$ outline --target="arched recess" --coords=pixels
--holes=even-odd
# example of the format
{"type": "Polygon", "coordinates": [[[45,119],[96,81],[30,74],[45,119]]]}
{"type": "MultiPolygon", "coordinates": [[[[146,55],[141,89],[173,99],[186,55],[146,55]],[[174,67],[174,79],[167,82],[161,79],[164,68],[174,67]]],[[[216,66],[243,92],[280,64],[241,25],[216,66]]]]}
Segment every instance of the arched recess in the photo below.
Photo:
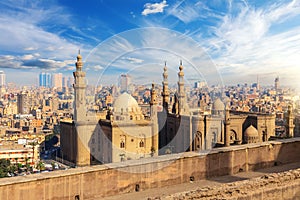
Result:
{"type": "Polygon", "coordinates": [[[197,151],[202,150],[202,133],[199,131],[197,131],[194,139],[194,151],[197,151]]]}

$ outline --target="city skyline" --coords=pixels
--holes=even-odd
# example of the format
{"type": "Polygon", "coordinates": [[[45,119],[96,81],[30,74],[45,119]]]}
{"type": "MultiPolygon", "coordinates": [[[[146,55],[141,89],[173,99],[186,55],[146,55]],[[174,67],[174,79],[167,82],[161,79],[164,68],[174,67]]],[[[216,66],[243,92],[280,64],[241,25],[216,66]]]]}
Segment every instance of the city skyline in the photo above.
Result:
{"type": "MultiPolygon", "coordinates": [[[[300,39],[300,23],[296,22],[299,17],[300,1],[290,1],[263,2],[255,1],[221,1],[215,0],[207,2],[185,1],[162,1],[116,2],[112,1],[90,2],[73,2],[69,1],[59,2],[54,1],[40,2],[23,2],[4,1],[0,2],[0,29],[2,33],[0,48],[0,67],[7,75],[7,82],[18,81],[17,84],[35,84],[38,73],[44,71],[66,75],[70,75],[74,68],[75,58],[78,48],[86,61],[85,67],[87,78],[91,84],[96,84],[101,74],[101,70],[109,68],[118,75],[139,67],[150,68],[154,65],[158,66],[157,72],[160,76],[149,74],[149,81],[160,79],[165,60],[168,66],[177,70],[180,59],[183,59],[184,71],[189,69],[195,58],[202,56],[195,48],[207,54],[204,58],[211,58],[213,64],[225,84],[242,83],[254,83],[259,74],[261,84],[273,84],[275,77],[279,76],[282,84],[299,88],[299,77],[297,68],[300,39]],[[162,56],[161,51],[142,52],[148,48],[149,40],[162,50],[168,49],[169,53],[162,56]],[[113,61],[110,57],[115,49],[125,52],[112,66],[107,65],[113,61]],[[91,62],[93,57],[98,50],[106,57],[97,58],[99,64],[91,62]],[[132,32],[139,32],[138,37],[133,39],[125,33],[132,32]],[[97,48],[109,44],[110,49],[97,48]],[[142,30],[151,30],[150,34],[144,34],[142,30]],[[191,58],[184,59],[183,53],[187,54],[191,58]],[[166,38],[170,38],[167,43],[162,43],[166,38]],[[143,49],[137,52],[136,48],[143,49]],[[174,51],[179,55],[175,56],[174,51]]],[[[135,70],[136,77],[142,79],[144,70],[135,70]]]]}

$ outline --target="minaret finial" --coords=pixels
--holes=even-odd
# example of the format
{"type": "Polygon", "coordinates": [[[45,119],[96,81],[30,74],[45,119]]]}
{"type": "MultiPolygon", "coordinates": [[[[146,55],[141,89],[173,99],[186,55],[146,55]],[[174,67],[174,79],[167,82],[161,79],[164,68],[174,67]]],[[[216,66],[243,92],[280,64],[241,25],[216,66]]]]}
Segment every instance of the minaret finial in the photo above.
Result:
{"type": "Polygon", "coordinates": [[[168,61],[165,61],[165,67],[167,62],[168,61]]]}
{"type": "Polygon", "coordinates": [[[80,50],[79,48],[78,53],[80,56],[80,50]]]}
{"type": "Polygon", "coordinates": [[[182,65],[182,60],[180,60],[180,65],[182,65]]]}

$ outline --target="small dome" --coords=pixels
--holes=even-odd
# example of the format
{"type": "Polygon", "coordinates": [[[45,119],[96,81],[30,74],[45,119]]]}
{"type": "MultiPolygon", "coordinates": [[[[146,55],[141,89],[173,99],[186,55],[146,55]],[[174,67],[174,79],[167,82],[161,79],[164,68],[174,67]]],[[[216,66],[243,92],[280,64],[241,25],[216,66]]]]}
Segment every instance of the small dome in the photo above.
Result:
{"type": "Polygon", "coordinates": [[[122,108],[125,112],[126,109],[134,109],[139,108],[137,101],[129,94],[125,92],[119,96],[115,101],[113,106],[115,111],[120,112],[122,108]]]}
{"type": "Polygon", "coordinates": [[[258,132],[256,128],[252,125],[251,125],[245,130],[244,134],[245,138],[254,137],[258,137],[258,132]]]}
{"type": "Polygon", "coordinates": [[[221,98],[217,98],[213,103],[212,108],[212,110],[224,111],[225,108],[224,103],[219,99],[221,98]]]}

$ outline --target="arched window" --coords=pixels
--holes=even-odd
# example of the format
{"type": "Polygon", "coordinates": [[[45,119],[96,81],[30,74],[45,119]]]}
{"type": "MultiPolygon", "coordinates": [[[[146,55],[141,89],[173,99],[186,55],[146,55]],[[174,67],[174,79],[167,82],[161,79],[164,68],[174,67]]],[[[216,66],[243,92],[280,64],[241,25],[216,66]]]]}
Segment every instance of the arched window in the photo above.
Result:
{"type": "Polygon", "coordinates": [[[120,143],[120,148],[125,148],[125,143],[126,142],[122,141],[120,143]]]}
{"type": "Polygon", "coordinates": [[[202,148],[202,133],[198,131],[197,131],[194,141],[194,149],[195,151],[203,149],[202,148]]]}
{"type": "Polygon", "coordinates": [[[144,148],[144,141],[142,139],[139,144],[140,149],[141,148],[144,148]]]}
{"type": "Polygon", "coordinates": [[[120,135],[120,148],[125,148],[126,138],[126,136],[124,135],[120,135]]]}

